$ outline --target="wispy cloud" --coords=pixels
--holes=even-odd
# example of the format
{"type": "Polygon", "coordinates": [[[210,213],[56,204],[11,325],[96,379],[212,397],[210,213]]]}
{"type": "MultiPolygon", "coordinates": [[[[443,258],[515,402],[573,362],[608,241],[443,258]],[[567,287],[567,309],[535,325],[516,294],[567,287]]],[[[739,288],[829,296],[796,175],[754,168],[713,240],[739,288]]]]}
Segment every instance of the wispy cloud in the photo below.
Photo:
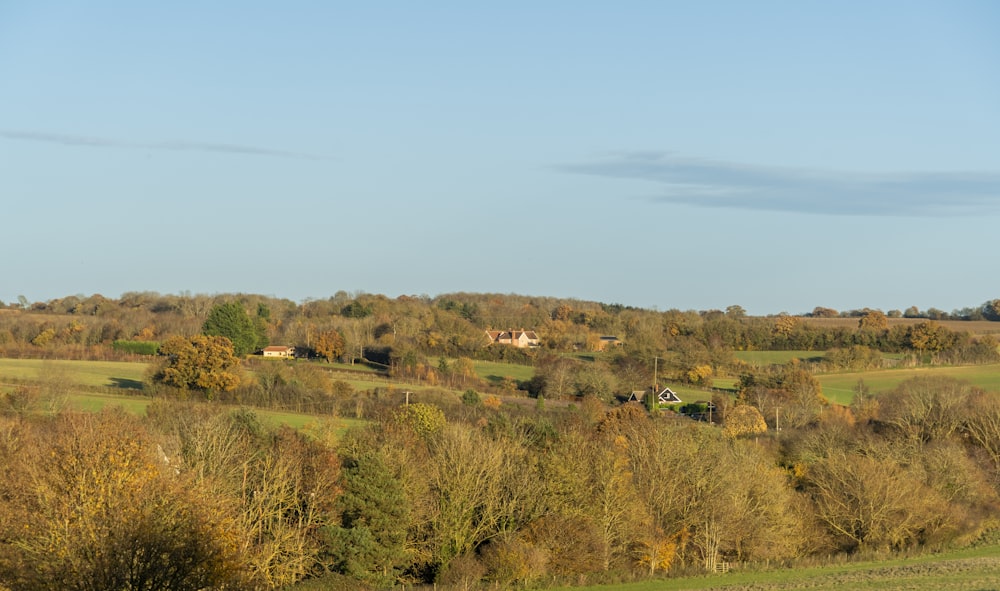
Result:
{"type": "Polygon", "coordinates": [[[39,142],[58,144],[69,146],[165,151],[201,152],[274,157],[305,159],[320,159],[314,155],[245,145],[188,141],[132,142],[107,138],[35,131],[13,130],[0,130],[0,138],[11,140],[39,142]]]}
{"type": "Polygon", "coordinates": [[[756,166],[680,156],[669,152],[626,152],[588,163],[561,165],[557,169],[566,172],[607,177],[653,181],[663,186],[663,193],[650,197],[652,201],[706,207],[780,211],[801,213],[876,216],[962,216],[1000,213],[1000,172],[912,172],[879,174],[821,171],[789,168],[756,166]]]}

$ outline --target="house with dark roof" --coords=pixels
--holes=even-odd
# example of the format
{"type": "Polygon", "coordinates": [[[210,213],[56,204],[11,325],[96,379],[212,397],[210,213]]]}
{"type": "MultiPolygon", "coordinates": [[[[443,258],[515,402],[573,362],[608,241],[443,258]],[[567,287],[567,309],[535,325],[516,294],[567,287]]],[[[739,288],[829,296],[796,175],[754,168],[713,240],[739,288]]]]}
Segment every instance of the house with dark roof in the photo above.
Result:
{"type": "MultiPolygon", "coordinates": [[[[667,387],[660,391],[657,395],[657,400],[659,404],[664,405],[678,404],[683,402],[676,393],[667,387]]],[[[646,395],[651,391],[648,389],[644,391],[633,391],[626,400],[626,402],[633,401],[644,402],[646,395]]]]}

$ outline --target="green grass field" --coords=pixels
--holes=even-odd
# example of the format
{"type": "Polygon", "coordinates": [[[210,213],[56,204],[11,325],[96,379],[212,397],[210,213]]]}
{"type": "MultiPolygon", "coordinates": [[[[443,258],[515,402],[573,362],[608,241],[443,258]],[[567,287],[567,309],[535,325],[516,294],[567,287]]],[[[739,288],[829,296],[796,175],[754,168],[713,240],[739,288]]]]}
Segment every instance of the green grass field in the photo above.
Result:
{"type": "MultiPolygon", "coordinates": [[[[89,361],[20,359],[0,359],[0,386],[15,381],[60,380],[78,389],[72,393],[73,403],[82,408],[100,408],[113,401],[137,412],[145,410],[141,398],[113,395],[141,389],[148,363],[133,362],[89,361]],[[106,392],[91,392],[90,388],[106,388],[106,392]]],[[[905,380],[919,376],[951,376],[992,391],[1000,391],[1000,364],[996,365],[879,370],[875,371],[822,374],[817,375],[824,394],[832,403],[849,404],[854,396],[854,390],[859,380],[863,380],[873,394],[892,389],[905,380]]],[[[372,372],[361,373],[334,370],[334,378],[344,380],[357,390],[388,388],[418,392],[432,387],[424,384],[398,382],[372,372]]],[[[494,383],[500,383],[506,378],[529,380],[535,372],[531,366],[494,362],[474,361],[477,376],[494,383]]],[[[818,352],[800,351],[781,351],[777,352],[738,352],[737,356],[744,359],[755,359],[760,363],[779,363],[816,356],[818,352]]],[[[710,399],[711,393],[699,389],[669,384],[686,401],[710,399]]],[[[732,389],[736,378],[718,378],[714,382],[715,388],[732,389]]]]}
{"type": "MultiPolygon", "coordinates": [[[[69,404],[72,408],[88,412],[98,412],[106,408],[120,407],[126,412],[136,415],[144,415],[152,399],[142,396],[99,394],[83,392],[76,392],[69,395],[69,404]]],[[[335,429],[340,433],[358,425],[366,424],[364,421],[339,417],[320,416],[313,414],[255,408],[253,412],[258,415],[263,422],[273,427],[285,425],[295,429],[305,429],[322,421],[330,421],[336,425],[335,429]]]]}
{"type": "Polygon", "coordinates": [[[789,351],[740,351],[734,352],[734,357],[739,360],[747,363],[759,365],[785,364],[794,359],[798,359],[802,361],[811,361],[820,360],[825,356],[825,352],[821,351],[799,351],[791,350],[789,351]]]}
{"type": "MultiPolygon", "coordinates": [[[[32,382],[57,379],[65,383],[69,391],[66,400],[70,408],[88,412],[97,412],[106,408],[119,407],[131,414],[144,415],[152,399],[137,393],[141,389],[147,363],[19,359],[0,359],[0,388],[11,380],[32,382]],[[93,391],[89,388],[108,388],[104,391],[93,391]]],[[[316,415],[263,409],[254,409],[263,421],[274,426],[283,425],[301,429],[322,419],[316,415]]],[[[374,377],[370,380],[351,380],[353,387],[363,389],[386,387],[389,382],[374,377]]],[[[339,429],[343,430],[362,422],[350,419],[336,418],[339,429]]]]}
{"type": "Polygon", "coordinates": [[[4,382],[4,378],[12,378],[18,380],[64,379],[71,384],[90,387],[99,387],[141,389],[148,363],[134,362],[54,360],[21,359],[0,359],[0,383],[4,382]]]}
{"type": "MultiPolygon", "coordinates": [[[[334,363],[322,363],[320,367],[328,368],[334,371],[347,371],[355,373],[377,374],[381,373],[381,370],[365,364],[359,363],[353,364],[336,362],[334,363]]],[[[304,361],[298,361],[299,362],[311,363],[313,361],[304,361]]]]}
{"type": "Polygon", "coordinates": [[[871,591],[972,591],[1000,589],[1000,546],[984,546],[954,551],[942,554],[929,554],[915,557],[840,563],[821,566],[756,570],[733,570],[729,573],[664,579],[625,584],[559,588],[576,591],[679,591],[683,590],[722,591],[844,591],[848,590],[871,591]]]}
{"type": "Polygon", "coordinates": [[[510,378],[521,381],[526,381],[531,379],[534,375],[534,368],[531,366],[499,362],[481,361],[473,361],[476,373],[480,378],[495,384],[502,382],[506,378],[510,378]]]}
{"type": "MultiPolygon", "coordinates": [[[[908,369],[893,369],[838,373],[820,374],[816,376],[822,387],[824,394],[831,402],[848,405],[853,399],[858,381],[862,379],[872,394],[889,391],[905,380],[919,376],[948,376],[963,380],[988,390],[1000,391],[1000,365],[987,365],[983,366],[931,367],[908,369]]],[[[808,360],[822,358],[823,352],[805,351],[751,351],[734,353],[737,359],[762,365],[787,363],[793,359],[808,360]]],[[[736,378],[718,378],[713,381],[714,388],[729,390],[735,388],[736,378]]],[[[885,355],[886,358],[899,358],[899,355],[885,355]]]]}
{"type": "Polygon", "coordinates": [[[859,380],[863,380],[865,384],[873,394],[890,390],[905,380],[921,376],[945,376],[957,378],[991,391],[1000,391],[1000,365],[992,365],[879,370],[875,371],[828,374],[817,375],[825,395],[831,402],[848,405],[854,396],[854,390],[859,380]]]}
{"type": "Polygon", "coordinates": [[[138,395],[133,396],[123,395],[98,394],[78,391],[69,393],[68,400],[69,404],[72,408],[89,412],[98,412],[105,408],[120,407],[128,413],[136,415],[145,415],[148,405],[152,402],[150,398],[138,395]]]}

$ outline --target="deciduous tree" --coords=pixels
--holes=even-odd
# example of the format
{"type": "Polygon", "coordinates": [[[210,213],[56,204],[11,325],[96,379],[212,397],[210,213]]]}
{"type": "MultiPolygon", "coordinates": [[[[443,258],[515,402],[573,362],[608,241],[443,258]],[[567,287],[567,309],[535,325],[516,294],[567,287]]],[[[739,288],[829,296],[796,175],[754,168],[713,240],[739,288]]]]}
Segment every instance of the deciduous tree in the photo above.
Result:
{"type": "Polygon", "coordinates": [[[733,438],[759,435],[767,430],[766,422],[758,409],[748,404],[734,406],[726,415],[723,433],[726,437],[733,438]]]}
{"type": "Polygon", "coordinates": [[[873,310],[868,312],[859,319],[858,326],[859,330],[877,332],[888,330],[888,320],[883,312],[877,310],[873,310]]]}
{"type": "Polygon", "coordinates": [[[232,522],[223,508],[224,500],[202,495],[187,477],[177,474],[156,457],[156,447],[135,419],[119,412],[65,415],[30,430],[20,460],[5,474],[0,511],[22,527],[3,536],[6,548],[16,551],[15,562],[0,564],[0,581],[9,581],[14,589],[89,591],[108,589],[131,591],[166,590],[191,591],[240,584],[240,567],[232,522]],[[25,479],[31,482],[31,489],[12,490],[9,485],[25,479]]]}
{"type": "Polygon", "coordinates": [[[892,433],[903,439],[920,444],[947,438],[958,431],[963,424],[969,399],[976,390],[967,383],[948,377],[918,377],[904,381],[891,391],[879,397],[878,421],[891,429],[892,433]]]}
{"type": "Polygon", "coordinates": [[[988,320],[996,321],[1000,320],[1000,299],[993,299],[982,305],[982,316],[988,320]]]}
{"type": "Polygon", "coordinates": [[[322,330],[314,337],[313,348],[317,354],[324,358],[330,363],[344,355],[346,350],[344,339],[339,332],[334,329],[322,330]]]}
{"type": "Polygon", "coordinates": [[[908,346],[922,353],[934,353],[942,350],[951,345],[954,340],[954,335],[939,324],[933,321],[925,321],[907,328],[906,335],[906,341],[908,346]]]}
{"type": "Polygon", "coordinates": [[[205,391],[211,399],[214,392],[234,390],[241,381],[238,372],[239,360],[234,356],[231,343],[226,337],[196,335],[189,338],[178,336],[170,338],[161,345],[160,352],[167,357],[165,363],[155,375],[154,379],[165,384],[179,388],[205,391]]]}
{"type": "Polygon", "coordinates": [[[816,515],[845,550],[864,549],[900,549],[912,546],[947,522],[946,506],[939,495],[921,482],[918,474],[901,466],[893,460],[843,453],[834,453],[809,467],[805,478],[816,505],[816,515]]]}

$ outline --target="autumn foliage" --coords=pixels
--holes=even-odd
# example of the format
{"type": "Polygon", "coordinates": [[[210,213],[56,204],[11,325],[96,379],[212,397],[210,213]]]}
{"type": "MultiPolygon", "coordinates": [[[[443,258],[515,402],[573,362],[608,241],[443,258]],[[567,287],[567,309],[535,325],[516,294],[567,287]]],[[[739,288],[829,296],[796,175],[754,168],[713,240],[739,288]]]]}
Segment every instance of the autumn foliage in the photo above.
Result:
{"type": "Polygon", "coordinates": [[[710,571],[722,563],[779,563],[843,553],[911,550],[966,543],[996,527],[1000,505],[1000,396],[952,379],[917,379],[873,396],[861,382],[853,406],[832,405],[824,396],[813,370],[877,367],[890,350],[907,363],[997,359],[996,340],[953,331],[930,319],[901,324],[871,311],[851,316],[841,328],[819,328],[803,317],[750,318],[735,306],[723,312],[652,312],[619,306],[515,296],[386,297],[344,294],[304,304],[239,297],[240,326],[328,360],[366,361],[379,368],[383,379],[404,377],[418,385],[410,401],[393,386],[357,392],[338,366],[306,360],[237,359],[229,337],[198,334],[221,301],[131,294],[117,301],[94,297],[0,315],[0,354],[133,357],[153,349],[111,345],[142,340],[160,344],[145,394],[157,396],[142,418],[118,412],[80,413],[67,406],[68,390],[51,367],[38,383],[13,383],[0,397],[0,589],[282,589],[308,581],[341,588],[436,584],[443,589],[537,587],[664,576],[680,570],[710,571]],[[663,380],[702,385],[737,376],[737,398],[715,392],[711,423],[620,401],[663,380]],[[538,328],[547,339],[541,348],[524,351],[486,346],[482,326],[510,322],[538,328]],[[752,366],[736,360],[733,350],[791,347],[831,352],[824,361],[810,360],[778,366],[752,366]],[[316,413],[316,419],[300,430],[274,427],[243,403],[316,413]],[[533,376],[480,378],[474,358],[532,363],[533,376]],[[606,334],[623,341],[599,356],[588,350],[606,334]],[[332,421],[335,415],[362,419],[354,430],[332,421]],[[256,308],[249,326],[241,318],[256,308]]]}
{"type": "Polygon", "coordinates": [[[13,589],[278,589],[309,579],[335,578],[378,587],[436,582],[441,587],[464,588],[483,583],[505,586],[568,583],[601,576],[654,577],[682,568],[711,570],[721,562],[784,561],[831,553],[932,547],[969,540],[990,528],[1000,504],[997,396],[953,380],[919,379],[879,396],[879,405],[822,407],[813,422],[772,432],[750,399],[727,409],[722,427],[666,413],[652,415],[637,403],[609,407],[592,398],[586,405],[551,410],[506,403],[498,408],[468,404],[396,403],[364,426],[338,436],[322,423],[300,431],[268,427],[249,409],[225,409],[203,402],[154,402],[143,419],[118,412],[50,414],[12,411],[0,417],[0,461],[8,469],[0,483],[0,585],[13,589]]]}
{"type": "Polygon", "coordinates": [[[226,337],[197,335],[189,338],[181,337],[172,337],[161,345],[160,352],[167,359],[153,378],[162,383],[185,390],[198,390],[206,392],[210,398],[213,392],[234,390],[240,383],[239,371],[239,360],[234,355],[231,342],[226,337]]]}

